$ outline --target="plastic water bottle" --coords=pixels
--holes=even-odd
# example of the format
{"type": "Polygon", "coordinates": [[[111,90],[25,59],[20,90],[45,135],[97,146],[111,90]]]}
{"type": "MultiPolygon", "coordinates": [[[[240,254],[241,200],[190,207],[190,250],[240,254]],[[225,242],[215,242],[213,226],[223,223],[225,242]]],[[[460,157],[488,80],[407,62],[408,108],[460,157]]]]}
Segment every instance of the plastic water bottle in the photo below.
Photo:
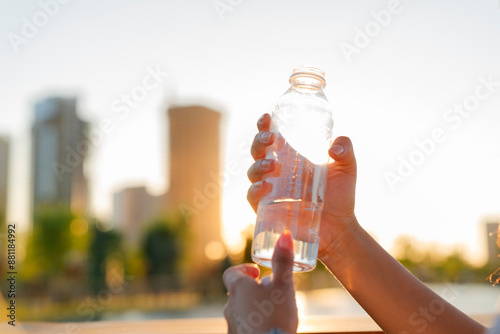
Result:
{"type": "Polygon", "coordinates": [[[262,266],[271,267],[271,260],[277,240],[284,230],[289,229],[293,238],[294,254],[294,271],[310,271],[316,266],[319,240],[319,233],[321,213],[323,206],[329,160],[328,151],[331,144],[333,123],[332,109],[323,92],[325,85],[325,73],[320,69],[309,66],[299,66],[294,69],[290,79],[291,87],[280,97],[273,113],[270,130],[275,134],[275,142],[266,150],[266,159],[274,159],[276,164],[275,170],[265,175],[264,180],[269,183],[267,192],[259,201],[252,251],[252,260],[262,266]]]}

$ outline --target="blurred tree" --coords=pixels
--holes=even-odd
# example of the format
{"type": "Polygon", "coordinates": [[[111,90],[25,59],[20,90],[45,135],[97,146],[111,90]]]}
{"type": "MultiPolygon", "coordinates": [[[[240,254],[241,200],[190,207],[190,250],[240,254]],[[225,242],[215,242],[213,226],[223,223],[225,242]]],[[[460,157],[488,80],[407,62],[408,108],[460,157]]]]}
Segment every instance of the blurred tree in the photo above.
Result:
{"type": "Polygon", "coordinates": [[[125,249],[125,269],[128,275],[134,276],[145,276],[146,274],[145,261],[143,251],[140,249],[125,249]]]}
{"type": "Polygon", "coordinates": [[[71,299],[75,295],[83,293],[86,289],[84,278],[86,274],[86,262],[88,242],[88,224],[86,219],[74,215],[68,208],[63,206],[52,205],[37,208],[33,220],[33,230],[27,239],[26,255],[19,271],[19,282],[23,287],[20,291],[20,296],[43,297],[49,298],[54,301],[63,301],[71,299]]]}
{"type": "Polygon", "coordinates": [[[166,217],[160,217],[155,219],[150,223],[145,235],[143,245],[147,274],[152,282],[156,290],[161,287],[174,288],[178,287],[178,269],[179,261],[182,255],[182,249],[186,242],[186,225],[184,221],[180,219],[174,219],[166,217]]]}
{"type": "Polygon", "coordinates": [[[423,281],[430,282],[440,282],[444,281],[453,282],[484,282],[488,277],[488,266],[474,266],[467,262],[463,256],[459,246],[456,246],[455,250],[450,253],[440,253],[439,250],[444,248],[437,244],[426,244],[419,242],[408,236],[400,236],[395,240],[396,258],[402,264],[416,276],[423,281]]]}
{"type": "Polygon", "coordinates": [[[441,261],[436,264],[435,266],[437,274],[436,276],[441,276],[447,281],[461,281],[467,278],[468,275],[473,269],[470,264],[466,262],[462,255],[460,251],[456,250],[450,254],[441,261]]]}
{"type": "Polygon", "coordinates": [[[97,221],[92,228],[92,240],[89,249],[89,269],[90,285],[93,292],[97,293],[102,289],[106,288],[106,262],[111,255],[115,254],[123,254],[122,243],[122,236],[114,230],[104,231],[98,226],[104,226],[97,221]]]}
{"type": "Polygon", "coordinates": [[[408,270],[412,271],[418,264],[418,260],[421,256],[420,252],[417,251],[413,245],[412,238],[408,236],[403,235],[396,238],[394,243],[397,250],[397,258],[399,262],[405,266],[408,270]]]}
{"type": "Polygon", "coordinates": [[[88,242],[88,223],[83,217],[77,217],[64,207],[54,206],[45,206],[38,209],[34,217],[33,230],[29,238],[26,256],[23,268],[23,278],[39,278],[46,279],[56,276],[64,276],[74,269],[75,264],[82,263],[82,259],[84,259],[88,242]]]}
{"type": "Polygon", "coordinates": [[[245,240],[245,246],[242,261],[242,263],[253,263],[251,251],[252,250],[252,246],[253,240],[252,236],[247,236],[245,240]]]}

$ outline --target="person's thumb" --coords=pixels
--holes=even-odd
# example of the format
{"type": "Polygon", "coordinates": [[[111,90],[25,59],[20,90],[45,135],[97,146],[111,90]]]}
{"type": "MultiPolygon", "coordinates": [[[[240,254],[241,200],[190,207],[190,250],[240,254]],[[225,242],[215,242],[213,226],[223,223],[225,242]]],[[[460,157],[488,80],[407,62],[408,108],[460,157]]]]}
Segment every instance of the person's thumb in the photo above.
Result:
{"type": "Polygon", "coordinates": [[[274,284],[291,285],[293,288],[293,242],[291,234],[287,228],[279,238],[276,244],[273,255],[272,260],[272,264],[273,280],[274,284]]]}
{"type": "Polygon", "coordinates": [[[355,157],[352,143],[349,137],[341,136],[335,139],[331,146],[329,150],[329,156],[335,160],[334,165],[335,167],[348,173],[352,175],[356,175],[356,161],[355,157]]]}

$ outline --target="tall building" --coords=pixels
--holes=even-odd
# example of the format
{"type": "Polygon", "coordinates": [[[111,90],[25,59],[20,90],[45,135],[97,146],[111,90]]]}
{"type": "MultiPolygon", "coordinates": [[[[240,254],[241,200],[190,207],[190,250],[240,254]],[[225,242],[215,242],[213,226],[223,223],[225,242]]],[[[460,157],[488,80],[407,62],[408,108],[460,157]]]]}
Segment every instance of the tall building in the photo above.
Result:
{"type": "Polygon", "coordinates": [[[37,103],[34,110],[34,121],[32,129],[32,180],[33,184],[32,199],[33,214],[38,208],[48,205],[61,205],[70,209],[77,214],[85,214],[87,207],[87,182],[84,173],[84,162],[91,145],[85,135],[87,124],[79,118],[76,112],[76,98],[67,99],[55,97],[51,97],[37,103]]]}
{"type": "Polygon", "coordinates": [[[6,221],[7,204],[8,182],[8,175],[9,153],[9,143],[8,138],[0,137],[0,228],[3,228],[0,233],[4,233],[5,229],[4,225],[6,221]]]}
{"type": "Polygon", "coordinates": [[[191,271],[201,274],[206,270],[210,270],[225,254],[224,248],[221,240],[221,187],[218,181],[220,166],[220,124],[221,114],[217,112],[201,106],[174,107],[168,110],[169,124],[170,164],[170,188],[166,197],[167,207],[178,210],[186,219],[189,227],[190,243],[187,250],[187,262],[191,271]]]}

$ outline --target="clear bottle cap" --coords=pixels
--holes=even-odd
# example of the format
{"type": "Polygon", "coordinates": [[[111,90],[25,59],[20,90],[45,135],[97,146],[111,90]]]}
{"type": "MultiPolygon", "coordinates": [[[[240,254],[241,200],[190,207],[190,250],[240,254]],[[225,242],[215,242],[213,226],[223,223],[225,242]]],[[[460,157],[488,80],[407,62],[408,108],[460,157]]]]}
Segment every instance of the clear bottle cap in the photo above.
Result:
{"type": "Polygon", "coordinates": [[[308,65],[301,65],[296,67],[295,67],[291,76],[290,77],[289,82],[292,83],[296,78],[301,77],[306,77],[316,79],[320,81],[322,85],[323,89],[326,86],[325,73],[323,70],[317,67],[312,66],[308,65]]]}

